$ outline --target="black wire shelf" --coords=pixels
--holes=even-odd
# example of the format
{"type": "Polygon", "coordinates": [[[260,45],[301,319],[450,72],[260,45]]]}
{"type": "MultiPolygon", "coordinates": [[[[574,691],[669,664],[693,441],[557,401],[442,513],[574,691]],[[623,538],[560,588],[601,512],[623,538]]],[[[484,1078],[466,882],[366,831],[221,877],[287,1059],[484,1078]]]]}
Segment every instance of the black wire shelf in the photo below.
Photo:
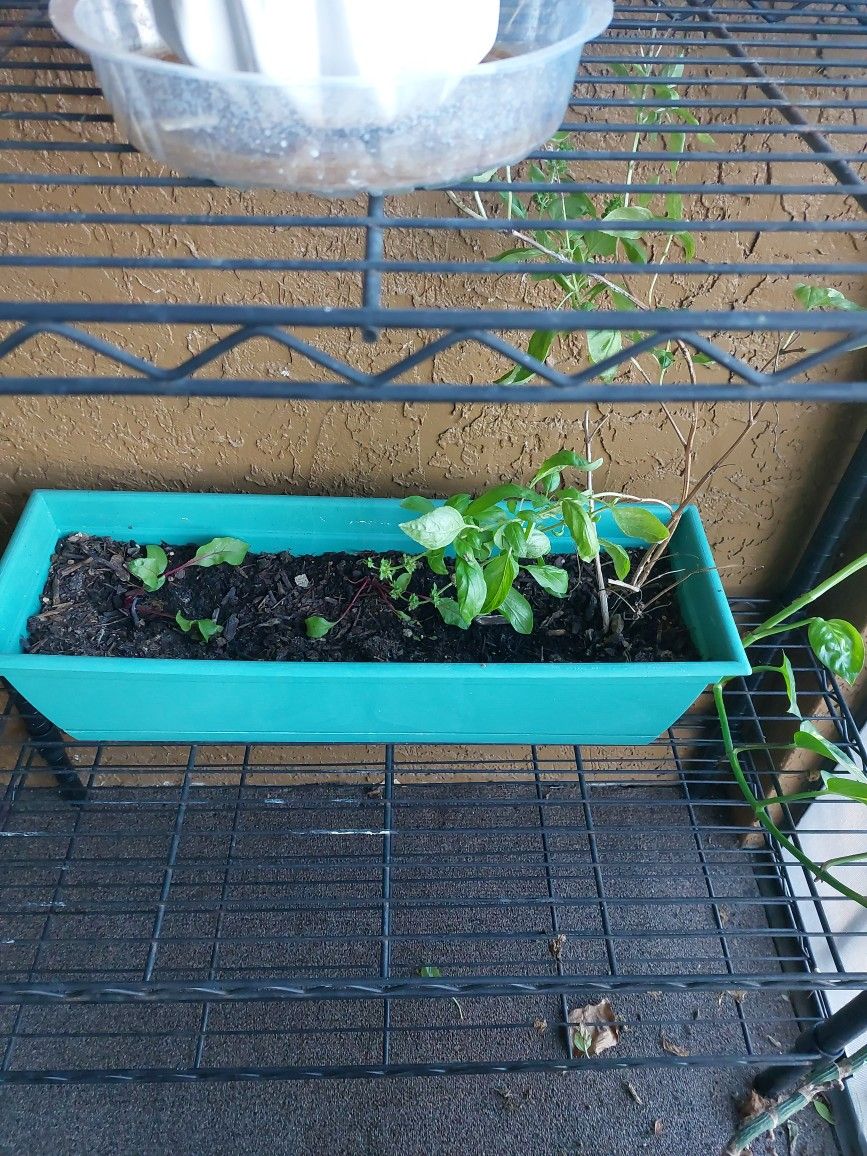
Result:
{"type": "MultiPolygon", "coordinates": [[[[610,31],[587,49],[559,150],[536,153],[535,163],[564,165],[557,179],[532,180],[526,166],[483,183],[469,180],[447,191],[330,201],[263,190],[243,193],[171,174],[120,139],[86,61],[54,38],[42,2],[0,0],[0,234],[4,287],[0,293],[0,393],[189,395],[362,400],[458,401],[867,400],[867,310],[805,309],[794,293],[799,285],[836,289],[863,305],[864,251],[867,0],[783,4],[768,0],[620,0],[610,31]],[[566,262],[556,247],[533,263],[496,258],[521,244],[503,195],[587,194],[598,208],[616,198],[659,195],[679,197],[680,211],[645,223],[645,262],[617,255],[566,262]],[[527,278],[531,272],[613,279],[633,295],[587,311],[557,308],[560,291],[527,278]],[[622,71],[638,61],[671,89],[664,123],[643,123],[662,98],[622,71]],[[587,335],[599,330],[623,335],[596,365],[588,363],[587,335]],[[545,365],[528,353],[529,337],[540,330],[560,334],[545,365]],[[682,354],[661,376],[651,353],[661,346],[682,354]],[[498,380],[517,365],[536,377],[510,385],[498,380]]],[[[549,214],[532,223],[555,238],[613,227],[578,210],[573,197],[564,218],[549,214]]]]}
{"type": "MultiPolygon", "coordinates": [[[[856,931],[830,936],[827,915],[837,898],[820,903],[808,880],[805,919],[779,851],[748,823],[731,787],[714,724],[702,703],[652,746],[637,748],[248,747],[65,744],[65,752],[87,791],[79,801],[61,797],[10,702],[3,711],[0,753],[6,776],[0,817],[0,1082],[186,1081],[650,1067],[799,1065],[815,1056],[791,1050],[800,1030],[826,1014],[824,990],[864,986],[867,971],[846,972],[839,953],[856,931]],[[572,1058],[566,1041],[569,1011],[608,997],[622,1033],[617,1046],[590,1059],[572,1058]]],[[[864,756],[837,685],[815,667],[807,649],[788,648],[801,685],[814,692],[838,744],[864,756]]],[[[740,728],[751,743],[784,720],[786,702],[761,685],[737,709],[740,728]]],[[[780,789],[772,764],[751,767],[755,790],[780,789]]],[[[796,841],[808,832],[787,807],[782,823],[796,841]]],[[[741,601],[735,607],[741,622],[755,621],[759,604],[741,601]]]]}

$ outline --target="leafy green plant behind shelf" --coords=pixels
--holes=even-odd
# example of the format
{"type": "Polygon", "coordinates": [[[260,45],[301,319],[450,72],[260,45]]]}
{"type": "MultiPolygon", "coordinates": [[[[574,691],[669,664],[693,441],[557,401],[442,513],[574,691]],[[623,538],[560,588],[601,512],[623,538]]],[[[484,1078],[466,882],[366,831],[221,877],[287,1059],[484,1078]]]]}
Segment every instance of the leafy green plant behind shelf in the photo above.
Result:
{"type": "Polygon", "coordinates": [[[164,586],[167,580],[193,567],[205,568],[223,564],[238,566],[243,563],[250,548],[248,544],[239,539],[230,537],[217,537],[200,547],[191,559],[170,569],[168,556],[161,546],[153,544],[145,545],[145,557],[131,560],[127,565],[130,574],[141,582],[147,592],[156,592],[164,586]]]}
{"type": "MultiPolygon", "coordinates": [[[[828,796],[840,797],[867,805],[867,773],[845,750],[825,737],[811,720],[803,717],[798,701],[794,669],[788,654],[782,652],[779,665],[755,665],[752,672],[780,676],[788,701],[787,712],[797,721],[790,742],[782,744],[737,744],[727,709],[725,691],[730,679],[723,679],[714,686],[714,698],[721,727],[726,755],[739,787],[760,825],[811,874],[822,880],[841,894],[867,907],[867,897],[844,883],[831,869],[849,864],[867,863],[867,847],[862,854],[845,856],[817,865],[780,828],[770,812],[776,806],[792,803],[804,803],[828,796]],[[834,768],[821,772],[821,785],[790,795],[771,795],[761,798],[755,793],[745,761],[756,751],[765,751],[773,755],[799,749],[810,751],[829,761],[834,768]]],[[[808,643],[817,660],[835,676],[851,684],[863,670],[865,663],[865,648],[862,636],[852,624],[844,620],[802,615],[806,608],[833,588],[867,566],[867,554],[858,558],[751,631],[742,640],[746,650],[776,636],[806,629],[808,643]]]]}
{"type": "MultiPolygon", "coordinates": [[[[645,383],[662,385],[671,371],[678,369],[695,384],[698,367],[715,364],[711,356],[676,337],[655,343],[649,313],[659,307],[657,293],[662,266],[674,256],[700,269],[702,233],[689,221],[682,194],[670,186],[689,157],[688,140],[706,148],[716,143],[688,106],[677,84],[684,72],[683,60],[656,61],[654,51],[644,60],[610,66],[636,101],[636,126],[620,192],[602,195],[568,189],[575,178],[568,155],[576,146],[574,135],[561,131],[552,137],[544,157],[531,162],[517,173],[511,168],[490,171],[474,178],[480,190],[493,179],[511,186],[519,175],[522,185],[537,186],[537,192],[507,188],[497,194],[497,210],[476,192],[473,207],[452,191],[448,195],[464,214],[481,220],[504,214],[509,242],[493,261],[524,266],[531,282],[546,282],[560,291],[554,309],[583,312],[612,310],[635,315],[635,328],[589,329],[572,337],[583,341],[588,364],[601,366],[599,379],[610,382],[632,368],[645,383]],[[643,159],[641,147],[664,148],[669,158],[661,162],[643,159]],[[634,266],[636,276],[605,269],[612,262],[634,266]],[[656,267],[652,276],[640,275],[652,262],[656,267]],[[637,346],[629,357],[623,351],[637,346]]],[[[798,284],[793,294],[803,309],[864,310],[835,288],[798,284]]],[[[556,330],[537,330],[529,338],[525,353],[540,364],[547,365],[562,337],[556,330]]],[[[782,355],[806,352],[792,347],[798,333],[781,334],[775,356],[760,370],[778,372],[782,355]]],[[[498,384],[518,384],[533,381],[537,371],[532,365],[516,365],[499,378],[498,384]]]]}

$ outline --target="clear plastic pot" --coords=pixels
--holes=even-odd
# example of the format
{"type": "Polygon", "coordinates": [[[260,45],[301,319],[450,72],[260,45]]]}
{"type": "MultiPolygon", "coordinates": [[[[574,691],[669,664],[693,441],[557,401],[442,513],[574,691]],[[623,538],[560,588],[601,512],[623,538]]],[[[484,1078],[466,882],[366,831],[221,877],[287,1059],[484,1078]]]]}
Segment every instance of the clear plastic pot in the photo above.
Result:
{"type": "Polygon", "coordinates": [[[453,68],[389,75],[386,102],[381,75],[328,76],[314,81],[292,81],[254,72],[208,70],[179,61],[159,32],[152,0],[51,0],[50,15],[61,36],[90,56],[97,76],[122,132],[139,148],[179,172],[241,187],[260,186],[336,194],[360,191],[394,191],[449,183],[523,158],[556,132],[567,106],[584,43],[605,29],[612,16],[612,0],[501,0],[497,40],[486,61],[456,76],[453,68]]]}

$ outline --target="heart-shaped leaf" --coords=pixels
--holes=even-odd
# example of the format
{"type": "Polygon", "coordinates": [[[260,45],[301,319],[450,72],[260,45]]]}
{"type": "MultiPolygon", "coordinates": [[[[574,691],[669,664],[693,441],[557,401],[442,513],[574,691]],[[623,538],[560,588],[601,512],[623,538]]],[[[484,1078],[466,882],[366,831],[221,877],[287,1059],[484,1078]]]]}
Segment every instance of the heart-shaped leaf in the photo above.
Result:
{"type": "Polygon", "coordinates": [[[815,655],[827,668],[850,684],[854,682],[864,667],[865,657],[865,648],[862,636],[852,624],[844,620],[815,618],[810,624],[808,631],[809,642],[815,655]]]}

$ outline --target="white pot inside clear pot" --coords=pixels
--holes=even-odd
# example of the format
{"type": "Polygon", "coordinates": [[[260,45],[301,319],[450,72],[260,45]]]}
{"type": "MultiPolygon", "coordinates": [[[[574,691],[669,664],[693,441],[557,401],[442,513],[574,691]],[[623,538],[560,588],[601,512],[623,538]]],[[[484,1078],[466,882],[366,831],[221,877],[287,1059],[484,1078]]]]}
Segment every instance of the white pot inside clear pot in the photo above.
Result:
{"type": "Polygon", "coordinates": [[[179,56],[198,68],[223,72],[257,72],[290,86],[287,95],[312,123],[347,124],[357,119],[342,100],[335,109],[333,98],[323,99],[322,80],[353,78],[367,92],[357,111],[369,120],[372,105],[383,123],[406,111],[415,87],[426,102],[432,98],[431,81],[436,78],[439,95],[444,99],[461,78],[487,56],[497,39],[501,0],[367,0],[213,0],[152,0],[158,31],[179,56]]]}

